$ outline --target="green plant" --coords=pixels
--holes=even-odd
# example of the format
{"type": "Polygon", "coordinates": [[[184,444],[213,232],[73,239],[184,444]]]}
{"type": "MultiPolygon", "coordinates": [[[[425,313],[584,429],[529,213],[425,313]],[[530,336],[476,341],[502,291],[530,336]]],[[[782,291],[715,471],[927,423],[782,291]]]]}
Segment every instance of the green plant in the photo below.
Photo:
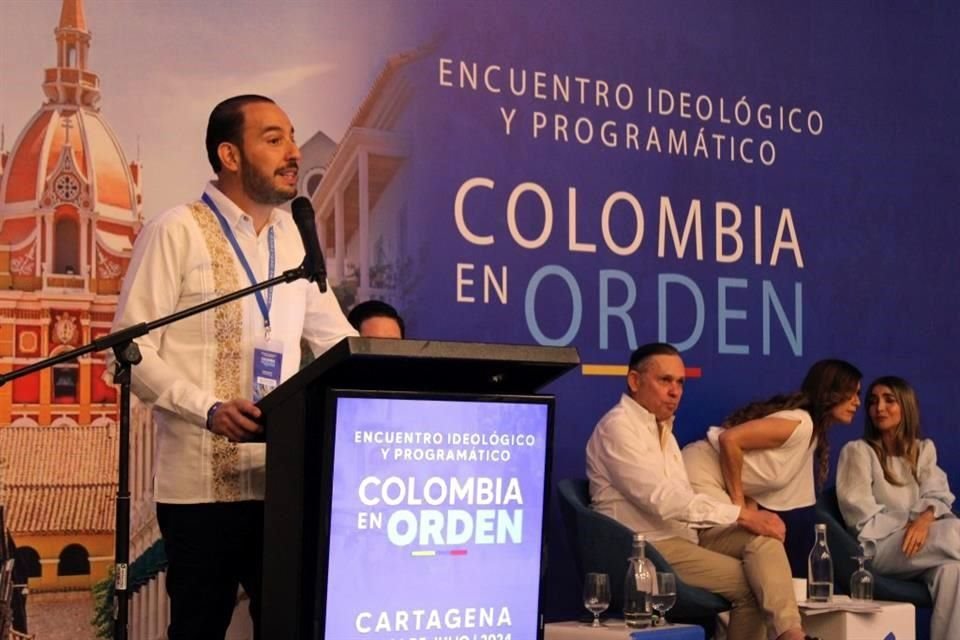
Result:
{"type": "Polygon", "coordinates": [[[102,580],[95,583],[91,589],[94,601],[94,616],[90,623],[95,627],[96,638],[112,639],[114,635],[114,591],[115,585],[113,564],[108,569],[108,575],[102,580]]]}

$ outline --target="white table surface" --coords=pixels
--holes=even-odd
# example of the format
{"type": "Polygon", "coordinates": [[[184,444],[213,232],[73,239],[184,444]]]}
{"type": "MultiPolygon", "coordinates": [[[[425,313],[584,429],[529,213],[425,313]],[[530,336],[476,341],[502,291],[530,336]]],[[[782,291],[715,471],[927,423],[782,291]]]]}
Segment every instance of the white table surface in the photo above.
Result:
{"type": "MultiPolygon", "coordinates": [[[[882,640],[891,632],[897,640],[914,640],[916,636],[915,621],[915,607],[910,603],[875,601],[880,610],[872,613],[839,611],[815,612],[800,608],[804,626],[807,633],[832,640],[882,640]]],[[[845,596],[834,597],[842,600],[845,596]]]]}
{"type": "Polygon", "coordinates": [[[656,639],[656,631],[663,629],[698,628],[692,625],[672,624],[668,627],[659,627],[644,629],[636,629],[628,628],[622,620],[608,619],[603,622],[603,626],[597,629],[592,628],[590,624],[573,621],[545,624],[544,640],[629,640],[632,633],[651,633],[651,640],[656,639]]]}

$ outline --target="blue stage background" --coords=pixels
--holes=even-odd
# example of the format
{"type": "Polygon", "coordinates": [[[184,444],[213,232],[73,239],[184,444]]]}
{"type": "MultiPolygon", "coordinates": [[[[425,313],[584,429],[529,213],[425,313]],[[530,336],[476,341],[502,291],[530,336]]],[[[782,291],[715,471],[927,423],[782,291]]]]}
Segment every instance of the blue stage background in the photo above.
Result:
{"type": "MultiPolygon", "coordinates": [[[[439,3],[429,31],[437,36],[418,64],[412,216],[421,241],[419,284],[404,303],[413,338],[575,345],[586,364],[622,365],[635,345],[663,338],[681,344],[685,362],[703,373],[689,381],[675,430],[682,444],[697,438],[739,404],[797,387],[810,363],[827,356],[849,359],[870,379],[890,372],[912,380],[922,401],[924,432],[936,440],[953,486],[960,484],[960,471],[950,445],[955,432],[950,402],[960,390],[952,372],[958,335],[954,247],[958,237],[958,124],[951,107],[960,103],[956,67],[960,9],[944,4],[897,6],[861,2],[776,5],[757,2],[439,3]],[[693,200],[700,203],[703,254],[698,260],[693,229],[681,258],[661,213],[661,199],[669,201],[680,238],[693,200]],[[607,246],[628,247],[637,234],[633,198],[642,209],[644,231],[638,247],[616,253],[607,246]],[[554,75],[571,82],[570,100],[553,99],[554,75]],[[610,243],[603,236],[603,203],[618,192],[610,216],[610,243]],[[510,92],[509,69],[527,76],[523,96],[510,92]],[[737,260],[732,208],[741,212],[742,254],[737,260]],[[610,106],[596,105],[597,80],[608,83],[610,106]],[[515,241],[507,218],[512,191],[517,193],[515,241]],[[541,244],[547,199],[552,207],[552,229],[541,244]],[[687,136],[686,152],[669,146],[670,133],[687,136]],[[601,126],[608,120],[619,140],[602,143],[601,126]],[[558,114],[567,118],[568,142],[554,131],[558,114]],[[485,266],[501,287],[483,288],[485,266]],[[637,150],[626,141],[631,124],[639,132],[637,150]],[[534,86],[536,72],[545,74],[540,98],[534,86]],[[575,243],[595,244],[595,252],[570,249],[575,243]],[[463,212],[458,228],[456,203],[462,190],[463,212]],[[756,207],[762,227],[756,257],[756,207]],[[702,129],[709,151],[694,145],[702,129]],[[533,135],[538,111],[547,124],[533,135]],[[675,101],[660,108],[661,89],[675,101]],[[648,140],[655,126],[661,151],[648,140]],[[502,109],[513,114],[508,134],[502,109]],[[568,229],[575,208],[575,239],[568,229]],[[624,108],[614,100],[619,85],[624,108]]],[[[584,445],[598,417],[615,402],[624,385],[621,377],[587,375],[578,370],[551,387],[558,399],[553,479],[584,475],[584,445]]],[[[548,617],[560,617],[580,611],[579,593],[554,498],[551,502],[548,617]]],[[[862,430],[862,410],[853,426],[831,430],[833,456],[862,430]]]]}

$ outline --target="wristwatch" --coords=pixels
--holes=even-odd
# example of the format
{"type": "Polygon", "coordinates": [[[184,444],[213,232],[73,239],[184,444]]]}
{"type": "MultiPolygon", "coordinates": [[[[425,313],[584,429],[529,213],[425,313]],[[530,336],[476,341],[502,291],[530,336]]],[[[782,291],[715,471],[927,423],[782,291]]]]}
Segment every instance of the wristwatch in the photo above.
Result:
{"type": "Polygon", "coordinates": [[[206,424],[205,426],[208,431],[212,431],[213,421],[214,416],[217,411],[223,403],[218,401],[213,403],[208,410],[206,418],[206,424]]]}

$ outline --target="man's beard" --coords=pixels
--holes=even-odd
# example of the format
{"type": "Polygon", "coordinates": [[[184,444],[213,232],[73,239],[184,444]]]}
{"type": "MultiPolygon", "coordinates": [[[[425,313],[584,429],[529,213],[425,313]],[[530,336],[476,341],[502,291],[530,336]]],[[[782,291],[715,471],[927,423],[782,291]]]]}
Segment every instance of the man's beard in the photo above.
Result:
{"type": "Polygon", "coordinates": [[[260,204],[279,205],[291,200],[298,193],[295,185],[287,189],[275,186],[272,179],[273,176],[269,176],[259,171],[249,162],[241,149],[241,178],[244,191],[253,201],[260,204]]]}

